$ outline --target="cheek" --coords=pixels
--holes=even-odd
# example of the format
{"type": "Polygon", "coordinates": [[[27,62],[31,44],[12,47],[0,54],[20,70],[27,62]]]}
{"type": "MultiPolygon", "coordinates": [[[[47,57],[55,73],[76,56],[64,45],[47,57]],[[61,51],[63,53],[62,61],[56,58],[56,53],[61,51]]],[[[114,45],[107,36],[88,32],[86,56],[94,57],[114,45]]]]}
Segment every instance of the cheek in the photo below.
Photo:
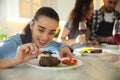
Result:
{"type": "Polygon", "coordinates": [[[54,35],[49,35],[51,36],[48,36],[51,41],[54,37],[54,35]]]}
{"type": "Polygon", "coordinates": [[[91,17],[93,13],[92,9],[91,11],[88,12],[88,17],[91,17]]]}
{"type": "Polygon", "coordinates": [[[32,32],[32,36],[34,39],[40,36],[40,34],[37,30],[33,30],[32,32]]]}

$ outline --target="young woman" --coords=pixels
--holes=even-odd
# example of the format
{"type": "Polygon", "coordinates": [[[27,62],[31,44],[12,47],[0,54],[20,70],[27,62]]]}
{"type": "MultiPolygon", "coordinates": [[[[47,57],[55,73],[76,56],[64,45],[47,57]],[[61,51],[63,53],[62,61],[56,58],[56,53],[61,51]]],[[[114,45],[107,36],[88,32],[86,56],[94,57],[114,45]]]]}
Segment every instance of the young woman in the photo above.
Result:
{"type": "Polygon", "coordinates": [[[85,26],[86,26],[86,23],[87,19],[90,19],[92,15],[93,11],[93,0],[76,0],[75,6],[71,12],[68,20],[62,32],[62,29],[60,33],[62,35],[59,35],[59,39],[61,39],[61,41],[69,44],[73,44],[77,42],[84,42],[85,44],[86,40],[85,36],[80,36],[79,25],[79,23],[85,26]],[[68,39],[65,38],[68,37],[68,39]]]}
{"type": "Polygon", "coordinates": [[[58,26],[59,21],[59,17],[58,15],[52,8],[48,7],[43,7],[39,9],[38,10],[35,15],[31,22],[27,24],[27,25],[24,29],[22,33],[19,33],[15,34],[0,42],[0,68],[5,68],[17,65],[18,64],[25,62],[31,59],[37,57],[40,53],[41,55],[42,49],[54,51],[59,51],[61,58],[65,53],[66,57],[73,57],[73,55],[71,53],[71,49],[67,45],[60,43],[56,42],[52,40],[54,36],[56,30],[58,26]]]}

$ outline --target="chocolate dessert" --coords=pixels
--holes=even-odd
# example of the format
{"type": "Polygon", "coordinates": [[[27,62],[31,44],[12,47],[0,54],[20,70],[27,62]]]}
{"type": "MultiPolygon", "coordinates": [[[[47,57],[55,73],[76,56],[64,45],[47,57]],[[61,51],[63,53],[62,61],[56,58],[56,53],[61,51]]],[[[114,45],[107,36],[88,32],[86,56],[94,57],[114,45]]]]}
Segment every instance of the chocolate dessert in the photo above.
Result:
{"type": "Polygon", "coordinates": [[[90,53],[102,53],[102,49],[93,49],[95,50],[91,50],[90,53]]]}
{"type": "Polygon", "coordinates": [[[61,62],[57,57],[53,57],[52,55],[53,53],[49,51],[43,51],[44,52],[42,53],[46,55],[40,57],[39,64],[41,66],[48,67],[52,67],[56,66],[61,62]]]}

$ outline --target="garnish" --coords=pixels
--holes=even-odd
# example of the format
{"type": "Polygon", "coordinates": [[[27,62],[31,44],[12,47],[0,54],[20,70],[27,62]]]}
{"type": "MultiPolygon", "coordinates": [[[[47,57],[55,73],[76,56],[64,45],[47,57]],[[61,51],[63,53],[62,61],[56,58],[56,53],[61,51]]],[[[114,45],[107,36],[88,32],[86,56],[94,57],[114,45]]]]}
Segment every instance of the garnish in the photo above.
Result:
{"type": "Polygon", "coordinates": [[[47,55],[51,55],[50,56],[54,53],[51,51],[43,51],[42,53],[47,55]]]}
{"type": "Polygon", "coordinates": [[[72,58],[66,58],[68,59],[63,59],[62,61],[62,65],[63,64],[70,66],[75,65],[77,62],[77,60],[72,58]]]}

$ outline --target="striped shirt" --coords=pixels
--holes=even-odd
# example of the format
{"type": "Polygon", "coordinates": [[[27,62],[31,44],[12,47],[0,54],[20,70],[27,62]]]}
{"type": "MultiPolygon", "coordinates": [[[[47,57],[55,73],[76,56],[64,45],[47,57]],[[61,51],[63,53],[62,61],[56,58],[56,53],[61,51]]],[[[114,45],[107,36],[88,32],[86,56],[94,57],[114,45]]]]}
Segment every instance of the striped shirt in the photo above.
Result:
{"type": "MultiPolygon", "coordinates": [[[[92,17],[92,18],[89,23],[90,23],[90,27],[89,25],[91,31],[89,32],[91,32],[91,36],[90,39],[92,40],[96,38],[97,37],[99,36],[96,34],[96,33],[99,27],[100,27],[100,23],[104,20],[104,12],[105,14],[103,7],[104,9],[104,6],[102,7],[98,10],[95,11],[92,17]]],[[[114,20],[120,18],[120,13],[118,11],[114,10],[113,13],[113,21],[116,21],[114,20]]]]}
{"type": "MultiPolygon", "coordinates": [[[[20,35],[21,34],[17,33],[15,34],[0,42],[0,59],[5,58],[10,58],[15,56],[17,51],[17,49],[21,44],[22,46],[22,41],[20,37],[20,35]]],[[[68,46],[68,45],[58,42],[52,40],[52,41],[43,48],[41,49],[46,50],[50,50],[58,53],[59,52],[59,48],[60,49],[64,46],[68,46]]]]}

